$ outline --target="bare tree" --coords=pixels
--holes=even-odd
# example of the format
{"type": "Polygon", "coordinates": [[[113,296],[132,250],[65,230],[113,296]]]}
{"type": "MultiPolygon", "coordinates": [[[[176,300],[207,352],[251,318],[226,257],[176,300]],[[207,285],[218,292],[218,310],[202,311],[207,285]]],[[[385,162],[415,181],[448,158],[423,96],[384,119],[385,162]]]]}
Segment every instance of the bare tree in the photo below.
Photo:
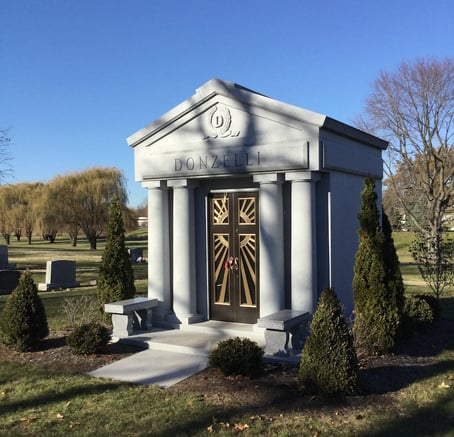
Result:
{"type": "MultiPolygon", "coordinates": [[[[394,170],[391,176],[384,181],[383,205],[387,213],[391,218],[394,229],[399,229],[400,226],[407,230],[412,230],[421,232],[421,228],[427,230],[431,228],[430,223],[431,215],[433,211],[427,207],[426,192],[419,186],[412,183],[416,177],[425,173],[426,157],[418,154],[413,160],[411,168],[403,163],[399,163],[394,170]]],[[[442,224],[446,223],[448,216],[444,215],[442,218],[442,224]]],[[[453,198],[448,207],[452,206],[453,198]]]]}
{"type": "Polygon", "coordinates": [[[420,59],[412,63],[403,62],[394,73],[382,72],[373,85],[373,92],[366,102],[366,114],[360,125],[364,128],[388,140],[390,144],[385,165],[389,186],[399,200],[407,217],[412,220],[416,229],[425,236],[432,264],[437,265],[444,261],[440,256],[443,248],[437,246],[443,241],[441,237],[447,208],[452,205],[454,198],[454,155],[453,151],[454,127],[454,60],[450,58],[444,60],[420,59]],[[401,175],[405,175],[405,184],[403,187],[401,175]],[[414,205],[415,199],[419,205],[414,205]],[[413,195],[408,195],[409,190],[413,195]]]}
{"type": "Polygon", "coordinates": [[[449,58],[444,60],[420,59],[412,63],[403,62],[394,73],[382,72],[373,85],[373,92],[366,102],[366,114],[362,124],[370,131],[390,141],[385,166],[390,188],[394,189],[407,215],[419,230],[434,237],[441,232],[446,208],[452,203],[454,191],[453,179],[454,175],[453,143],[454,133],[454,60],[449,58]],[[424,203],[427,215],[422,221],[406,201],[406,194],[396,177],[397,168],[408,177],[407,189],[416,191],[424,203]]]}

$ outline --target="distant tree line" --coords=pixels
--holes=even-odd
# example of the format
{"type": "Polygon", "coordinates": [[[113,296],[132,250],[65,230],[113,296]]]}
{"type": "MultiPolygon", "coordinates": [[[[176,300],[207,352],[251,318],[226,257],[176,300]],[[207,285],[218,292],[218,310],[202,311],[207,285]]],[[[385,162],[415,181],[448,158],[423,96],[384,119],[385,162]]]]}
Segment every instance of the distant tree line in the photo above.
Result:
{"type": "Polygon", "coordinates": [[[118,199],[124,218],[125,227],[132,230],[136,224],[135,216],[127,206],[127,198],[126,183],[122,172],[115,168],[95,167],[79,172],[58,176],[47,183],[22,183],[0,186],[0,232],[8,245],[13,235],[19,242],[23,235],[31,245],[33,235],[38,235],[52,243],[56,238],[57,234],[67,233],[71,238],[73,246],[76,246],[79,235],[84,234],[88,240],[91,249],[96,249],[97,241],[105,232],[108,221],[108,213],[111,202],[114,198],[118,199]]]}

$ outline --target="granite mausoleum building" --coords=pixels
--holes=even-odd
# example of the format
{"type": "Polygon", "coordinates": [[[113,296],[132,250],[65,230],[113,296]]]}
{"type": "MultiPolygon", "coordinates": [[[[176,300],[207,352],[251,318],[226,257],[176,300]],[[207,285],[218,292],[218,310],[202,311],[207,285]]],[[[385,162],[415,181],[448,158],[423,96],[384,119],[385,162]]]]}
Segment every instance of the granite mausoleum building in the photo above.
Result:
{"type": "Polygon", "coordinates": [[[358,243],[358,215],[365,176],[371,175],[377,179],[377,192],[381,193],[382,153],[388,144],[384,141],[326,116],[274,100],[237,84],[214,79],[199,88],[193,96],[128,138],[128,144],[134,148],[135,176],[148,191],[148,221],[149,297],[158,299],[158,307],[153,313],[153,321],[187,324],[208,320],[219,320],[255,324],[259,318],[283,309],[314,312],[320,292],[327,287],[334,287],[348,314],[352,309],[352,286],[354,259],[358,243]]]}

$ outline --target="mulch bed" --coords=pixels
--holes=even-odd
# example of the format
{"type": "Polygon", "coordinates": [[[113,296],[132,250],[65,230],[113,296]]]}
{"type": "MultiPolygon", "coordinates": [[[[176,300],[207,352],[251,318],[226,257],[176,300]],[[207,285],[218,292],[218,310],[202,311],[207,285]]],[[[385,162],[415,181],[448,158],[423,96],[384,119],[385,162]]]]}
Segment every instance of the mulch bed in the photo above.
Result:
{"type": "MultiPolygon", "coordinates": [[[[454,345],[454,321],[442,319],[426,330],[418,334],[392,354],[370,357],[360,357],[361,378],[364,394],[355,398],[369,402],[372,398],[385,402],[392,398],[393,394],[412,383],[431,374],[436,357],[443,349],[454,345]]],[[[299,403],[308,401],[301,400],[295,383],[298,371],[298,367],[283,363],[266,364],[263,375],[253,379],[241,377],[224,377],[217,369],[209,368],[175,385],[167,390],[175,393],[184,392],[198,393],[223,402],[233,402],[243,406],[286,405],[294,405],[296,398],[299,403]]],[[[138,348],[120,343],[109,343],[101,354],[82,356],[74,355],[66,344],[67,331],[53,331],[42,343],[42,347],[39,351],[22,353],[12,351],[0,343],[0,360],[5,361],[39,365],[57,373],[72,374],[83,374],[140,351],[138,348]]]]}

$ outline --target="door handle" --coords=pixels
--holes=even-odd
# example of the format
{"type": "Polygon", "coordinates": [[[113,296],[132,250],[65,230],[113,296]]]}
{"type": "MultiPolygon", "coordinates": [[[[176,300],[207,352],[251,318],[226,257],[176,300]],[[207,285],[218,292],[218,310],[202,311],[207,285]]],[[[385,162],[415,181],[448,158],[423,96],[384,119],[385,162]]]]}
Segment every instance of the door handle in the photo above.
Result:
{"type": "Polygon", "coordinates": [[[237,271],[239,268],[238,257],[229,256],[224,263],[224,268],[226,269],[230,269],[230,271],[237,271]]]}
{"type": "Polygon", "coordinates": [[[238,257],[235,257],[233,263],[233,268],[236,272],[239,268],[238,257]]]}

